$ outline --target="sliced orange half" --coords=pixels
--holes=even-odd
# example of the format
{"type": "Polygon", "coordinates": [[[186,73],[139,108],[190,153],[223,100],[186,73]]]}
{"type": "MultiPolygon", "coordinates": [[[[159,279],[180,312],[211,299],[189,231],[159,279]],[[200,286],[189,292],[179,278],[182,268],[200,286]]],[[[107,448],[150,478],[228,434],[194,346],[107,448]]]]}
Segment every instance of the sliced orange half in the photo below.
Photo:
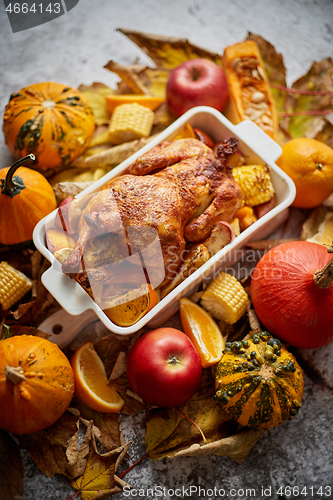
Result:
{"type": "Polygon", "coordinates": [[[136,323],[156,305],[159,301],[157,293],[151,285],[144,285],[145,290],[139,289],[132,290],[119,298],[117,304],[106,309],[104,311],[111,321],[115,324],[122,327],[131,326],[136,323]]]}
{"type": "Polygon", "coordinates": [[[96,352],[92,343],[88,342],[75,351],[71,359],[71,364],[74,372],[75,392],[77,396],[85,405],[94,410],[106,413],[112,413],[120,411],[124,404],[123,400],[115,389],[108,385],[108,381],[103,362],[96,352]]]}
{"type": "Polygon", "coordinates": [[[221,359],[224,346],[224,342],[222,334],[218,326],[210,314],[197,304],[184,297],[180,299],[180,312],[182,324],[184,331],[190,338],[198,351],[204,368],[212,365],[216,363],[221,359]]]}
{"type": "Polygon", "coordinates": [[[132,103],[137,103],[141,105],[149,108],[154,111],[158,107],[164,102],[165,98],[144,95],[128,94],[124,94],[122,95],[108,95],[104,98],[106,98],[106,103],[108,111],[109,111],[111,115],[117,105],[132,103]]]}
{"type": "Polygon", "coordinates": [[[195,132],[194,131],[191,125],[187,122],[176,132],[174,137],[172,137],[172,139],[173,141],[181,139],[192,138],[196,138],[195,132]]]}

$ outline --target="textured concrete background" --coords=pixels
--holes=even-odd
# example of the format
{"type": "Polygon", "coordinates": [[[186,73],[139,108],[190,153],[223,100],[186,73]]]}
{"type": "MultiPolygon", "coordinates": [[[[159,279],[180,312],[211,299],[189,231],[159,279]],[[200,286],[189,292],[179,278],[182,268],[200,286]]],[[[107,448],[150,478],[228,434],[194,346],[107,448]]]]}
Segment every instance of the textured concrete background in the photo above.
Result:
{"type": "MultiPolygon", "coordinates": [[[[138,56],[141,63],[150,63],[145,55],[134,45],[115,29],[121,27],[170,36],[184,37],[208,49],[221,53],[224,47],[243,40],[249,31],[262,36],[273,44],[283,55],[287,71],[287,80],[289,84],[306,72],[314,60],[320,60],[332,55],[333,39],[333,0],[252,0],[254,1],[228,0],[171,0],[167,1],[153,0],[80,0],[79,4],[66,15],[39,27],[13,34],[2,1],[0,5],[0,105],[2,114],[10,94],[29,84],[45,80],[55,80],[75,87],[82,83],[89,84],[98,81],[113,86],[118,79],[102,67],[111,59],[123,64],[131,64],[138,56]]],[[[272,487],[270,498],[333,498],[333,475],[332,428],[333,396],[332,346],[303,353],[322,375],[321,379],[306,376],[302,411],[295,419],[267,432],[256,445],[241,466],[227,458],[209,457],[158,461],[154,463],[146,461],[127,475],[126,480],[136,488],[159,486],[170,488],[194,485],[206,488],[223,488],[228,492],[233,488],[256,488],[256,498],[263,498],[260,489],[272,487]],[[273,493],[280,486],[308,487],[307,495],[282,496],[273,493]],[[321,486],[332,486],[331,496],[324,488],[322,497],[315,492],[321,486]]],[[[64,500],[73,493],[65,478],[57,477],[51,480],[40,474],[28,456],[24,455],[26,474],[24,500],[64,500]]],[[[133,439],[134,443],[131,448],[132,462],[144,454],[144,420],[139,416],[122,419],[126,440],[133,439]]],[[[0,136],[0,150],[2,167],[10,164],[11,158],[0,136]]],[[[240,491],[236,498],[251,498],[240,491]]],[[[125,498],[124,494],[117,494],[114,499],[125,498]]]]}

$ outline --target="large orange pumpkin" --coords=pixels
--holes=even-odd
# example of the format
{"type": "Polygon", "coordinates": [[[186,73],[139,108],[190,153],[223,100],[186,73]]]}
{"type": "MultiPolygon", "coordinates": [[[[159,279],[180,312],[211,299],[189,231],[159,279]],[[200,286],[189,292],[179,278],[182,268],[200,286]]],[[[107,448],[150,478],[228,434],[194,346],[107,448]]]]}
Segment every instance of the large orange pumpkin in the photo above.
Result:
{"type": "Polygon", "coordinates": [[[12,94],[4,115],[3,129],[5,137],[5,142],[17,159],[32,152],[37,158],[36,169],[44,172],[66,166],[83,152],[91,140],[95,127],[93,112],[86,98],[77,90],[59,83],[49,82],[42,82],[24,88],[17,93],[12,94]]]}
{"type": "Polygon", "coordinates": [[[73,372],[69,361],[57,345],[39,337],[28,335],[10,337],[0,342],[0,428],[19,434],[32,433],[43,429],[54,423],[65,411],[69,405],[74,391],[74,381],[73,372]]]}
{"type": "Polygon", "coordinates": [[[325,246],[306,241],[296,241],[282,244],[269,250],[259,261],[253,273],[251,283],[251,299],[255,310],[262,324],[273,334],[281,340],[295,347],[310,349],[324,346],[333,341],[333,262],[332,253],[328,252],[325,246]]]}
{"type": "Polygon", "coordinates": [[[6,168],[0,170],[0,243],[8,245],[20,243],[31,239],[35,225],[48,214],[57,208],[57,204],[53,188],[44,176],[38,172],[20,165],[24,165],[33,161],[34,155],[29,155],[10,167],[6,168]]]}

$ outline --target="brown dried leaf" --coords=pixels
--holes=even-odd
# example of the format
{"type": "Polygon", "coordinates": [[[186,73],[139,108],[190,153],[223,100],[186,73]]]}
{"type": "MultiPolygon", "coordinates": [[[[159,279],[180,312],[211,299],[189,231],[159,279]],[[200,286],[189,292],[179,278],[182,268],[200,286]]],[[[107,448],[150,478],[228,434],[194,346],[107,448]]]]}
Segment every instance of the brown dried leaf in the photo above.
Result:
{"type": "Polygon", "coordinates": [[[86,181],[84,182],[63,182],[59,183],[54,186],[54,190],[60,192],[58,193],[66,194],[66,196],[75,196],[82,191],[93,184],[96,181],[86,181]]]}
{"type": "Polygon", "coordinates": [[[174,37],[168,37],[124,29],[117,29],[126,36],[147,54],[154,62],[158,69],[162,69],[171,70],[188,59],[199,58],[206,58],[212,60],[217,64],[221,65],[221,59],[220,55],[192,44],[188,40],[174,37]]]}
{"type": "Polygon", "coordinates": [[[71,478],[75,478],[83,474],[87,463],[87,457],[89,453],[90,449],[89,444],[92,438],[92,432],[93,422],[88,423],[88,424],[84,437],[80,446],[79,445],[79,422],[77,422],[77,432],[73,435],[68,444],[66,451],[66,455],[68,462],[67,467],[67,471],[71,478]]]}
{"type": "Polygon", "coordinates": [[[124,143],[107,149],[101,152],[85,157],[81,156],[73,162],[72,166],[80,169],[83,168],[88,169],[109,167],[107,168],[110,169],[123,161],[137,151],[155,137],[154,135],[149,137],[124,143]]]}
{"type": "Polygon", "coordinates": [[[302,240],[306,240],[312,237],[317,233],[319,226],[324,219],[328,209],[322,205],[321,205],[313,209],[311,213],[304,223],[303,222],[300,238],[302,240]]]}
{"type": "MultiPolygon", "coordinates": [[[[333,62],[331,58],[327,58],[321,61],[313,63],[309,71],[292,85],[292,89],[318,91],[333,91],[333,62]]],[[[322,132],[327,127],[332,132],[332,127],[325,117],[319,116],[313,116],[301,115],[299,116],[291,116],[288,120],[288,130],[292,138],[305,136],[307,137],[316,138],[322,134],[322,137],[329,140],[332,145],[332,138],[329,134],[322,132]]],[[[288,94],[285,107],[286,111],[299,112],[333,110],[332,95],[310,95],[288,94]]]]}
{"type": "MultiPolygon", "coordinates": [[[[117,361],[118,357],[121,352],[127,354],[131,345],[131,339],[117,338],[115,335],[111,334],[101,339],[94,344],[95,349],[104,363],[108,377],[110,376],[117,361]]],[[[136,414],[146,408],[146,405],[135,397],[129,392],[130,388],[127,377],[127,372],[125,371],[117,378],[110,381],[110,385],[118,391],[125,402],[124,406],[121,411],[121,413],[132,415],[136,414]]]]}
{"type": "Polygon", "coordinates": [[[12,324],[14,325],[10,325],[9,332],[9,336],[11,337],[21,335],[28,335],[37,336],[42,338],[47,339],[51,336],[50,335],[36,328],[28,326],[26,326],[18,324],[12,324]]]}
{"type": "Polygon", "coordinates": [[[70,444],[72,437],[77,431],[77,425],[78,417],[66,411],[63,416],[59,419],[51,426],[44,430],[35,433],[22,435],[17,436],[21,446],[25,448],[42,473],[51,478],[57,473],[69,476],[67,469],[66,447],[70,444]]]}
{"type": "Polygon", "coordinates": [[[90,87],[85,85],[81,85],[78,89],[84,94],[93,110],[96,125],[101,125],[109,122],[110,116],[106,106],[105,96],[116,93],[114,90],[101,83],[95,82],[90,87]]]}
{"type": "MultiPolygon", "coordinates": [[[[147,428],[146,439],[146,446],[149,457],[154,460],[167,456],[174,457],[182,450],[183,454],[191,454],[195,448],[197,454],[213,454],[208,450],[214,450],[214,454],[221,449],[221,453],[229,456],[222,448],[223,440],[235,435],[239,427],[238,423],[234,422],[213,398],[215,391],[213,378],[211,372],[208,368],[204,373],[202,383],[197,393],[183,406],[179,410],[182,414],[196,422],[205,435],[208,444],[203,444],[199,431],[189,420],[181,415],[174,409],[151,408],[147,410],[146,421],[147,428]]],[[[244,455],[244,459],[249,450],[240,445],[238,449],[239,456],[244,455]]]]}
{"type": "Polygon", "coordinates": [[[71,407],[80,411],[81,421],[92,422],[100,430],[100,435],[98,438],[107,450],[111,450],[120,446],[123,442],[123,437],[121,431],[119,420],[119,414],[115,413],[108,414],[106,413],[97,412],[89,408],[78,400],[74,399],[72,400],[71,407]]]}
{"type": "Polygon", "coordinates": [[[122,491],[122,488],[128,484],[116,476],[117,470],[121,462],[127,453],[130,443],[102,455],[101,456],[93,445],[87,458],[87,463],[83,474],[76,479],[72,480],[70,484],[76,490],[80,491],[82,500],[98,500],[122,491]]]}
{"type": "Polygon", "coordinates": [[[244,460],[255,444],[260,438],[265,431],[262,429],[254,430],[256,429],[242,428],[240,431],[233,435],[211,443],[204,445],[195,444],[184,450],[181,450],[175,453],[174,457],[194,456],[203,455],[210,455],[227,456],[240,464],[244,460]]]}
{"type": "Polygon", "coordinates": [[[124,66],[115,62],[111,60],[103,67],[116,74],[126,83],[126,85],[130,88],[133,93],[138,94],[151,95],[150,92],[141,81],[137,74],[138,70],[142,70],[142,67],[134,65],[124,66]]]}
{"type": "Polygon", "coordinates": [[[6,431],[0,430],[0,490],[1,500],[14,500],[18,498],[23,498],[23,485],[24,471],[23,464],[19,448],[16,443],[6,431]]]}

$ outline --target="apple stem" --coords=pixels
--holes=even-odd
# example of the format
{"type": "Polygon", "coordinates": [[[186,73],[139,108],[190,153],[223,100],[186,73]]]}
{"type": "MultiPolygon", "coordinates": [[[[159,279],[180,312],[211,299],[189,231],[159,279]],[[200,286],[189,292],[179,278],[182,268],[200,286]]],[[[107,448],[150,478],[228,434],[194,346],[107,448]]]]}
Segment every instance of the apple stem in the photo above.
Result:
{"type": "Polygon", "coordinates": [[[188,420],[193,424],[196,426],[200,433],[204,442],[204,444],[207,444],[207,440],[203,432],[197,423],[191,419],[187,416],[180,412],[178,409],[174,408],[175,411],[188,420]]]}
{"type": "Polygon", "coordinates": [[[198,80],[199,75],[198,74],[197,67],[195,66],[193,66],[192,77],[192,81],[194,81],[198,80]]]}

